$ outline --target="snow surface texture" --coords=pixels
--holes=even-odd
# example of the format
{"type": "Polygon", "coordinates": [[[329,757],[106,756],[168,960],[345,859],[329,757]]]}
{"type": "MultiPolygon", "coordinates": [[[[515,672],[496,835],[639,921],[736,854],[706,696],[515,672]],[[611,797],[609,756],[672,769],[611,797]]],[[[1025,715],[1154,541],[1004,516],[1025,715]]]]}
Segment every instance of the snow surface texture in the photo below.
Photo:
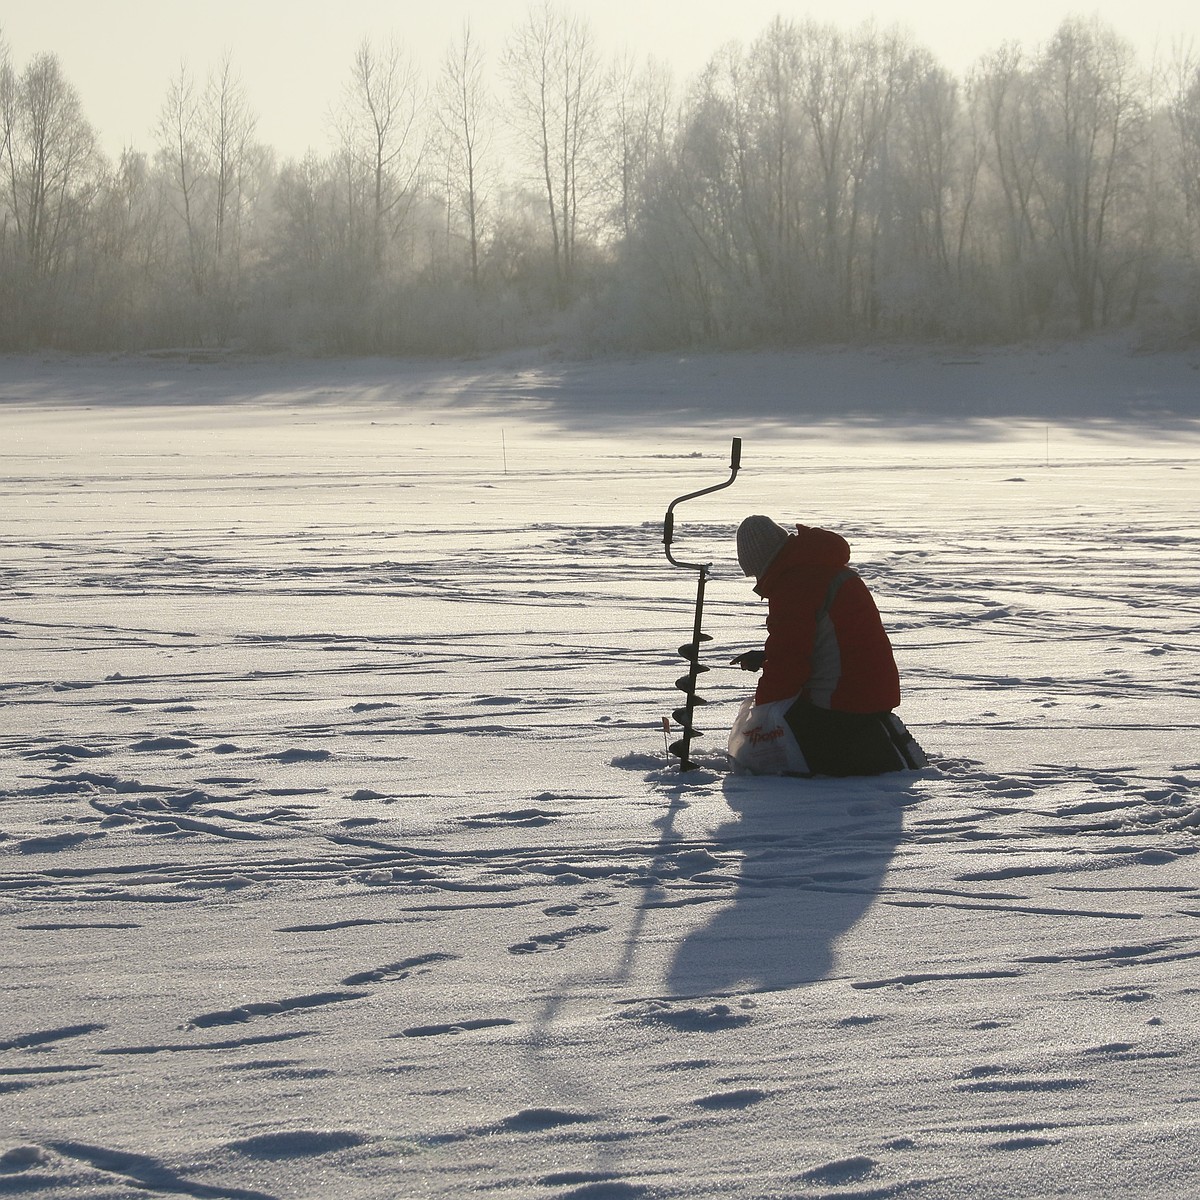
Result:
{"type": "Polygon", "coordinates": [[[0,709],[0,1195],[262,1197],[1173,1197],[1200,1194],[1200,883],[1198,362],[1185,356],[1134,358],[1094,345],[1032,355],[803,354],[557,364],[516,358],[470,364],[0,361],[0,491],[3,507],[0,709]],[[725,663],[760,642],[763,610],[734,564],[733,529],[751,511],[841,530],[892,631],[906,692],[902,713],[933,758],[921,774],[846,781],[749,778],[726,773],[723,735],[751,679],[725,663]],[[660,718],[678,704],[676,646],[690,637],[696,577],[667,565],[659,539],[668,501],[726,477],[730,435],[746,439],[736,486],[679,508],[676,553],[712,563],[696,772],[665,766],[660,718]]]}

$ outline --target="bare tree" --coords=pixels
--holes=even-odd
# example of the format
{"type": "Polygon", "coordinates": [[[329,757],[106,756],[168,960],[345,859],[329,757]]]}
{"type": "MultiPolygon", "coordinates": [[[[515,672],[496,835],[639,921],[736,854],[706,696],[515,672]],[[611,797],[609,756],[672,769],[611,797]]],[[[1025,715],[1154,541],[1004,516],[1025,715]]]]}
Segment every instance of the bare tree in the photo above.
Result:
{"type": "Polygon", "coordinates": [[[368,37],[356,52],[340,115],[340,130],[347,181],[347,199],[353,215],[359,203],[355,192],[363,189],[370,229],[374,270],[382,274],[389,247],[400,233],[414,201],[424,147],[424,135],[418,124],[423,96],[418,73],[397,42],[389,41],[379,48],[368,37]]]}
{"type": "Polygon", "coordinates": [[[199,129],[199,105],[192,76],[186,65],[181,63],[178,73],[171,81],[161,110],[158,129],[161,160],[167,167],[178,216],[183,224],[187,245],[188,271],[192,289],[198,297],[207,291],[207,257],[204,253],[200,188],[205,167],[199,129]]]}
{"type": "Polygon", "coordinates": [[[242,83],[227,52],[210,76],[203,91],[198,91],[185,63],[171,82],[159,117],[159,156],[169,178],[174,205],[185,236],[189,285],[197,303],[198,337],[211,336],[224,343],[231,331],[234,314],[241,299],[244,239],[263,167],[264,150],[253,141],[256,119],[250,109],[242,83]]]}
{"type": "Polygon", "coordinates": [[[1037,89],[1036,66],[1019,46],[1006,45],[984,58],[968,82],[977,156],[983,168],[984,184],[973,238],[979,263],[989,275],[1000,303],[995,305],[1001,326],[1019,334],[1044,325],[1052,313],[1060,269],[1052,260],[1049,231],[1038,198],[1038,183],[1049,148],[1034,115],[1037,89]]]}
{"type": "Polygon", "coordinates": [[[460,37],[450,48],[443,63],[438,89],[438,119],[446,145],[449,203],[456,204],[465,223],[472,286],[478,290],[480,279],[480,245],[482,224],[487,195],[487,158],[492,142],[492,126],[484,75],[484,56],[467,22],[460,37]]]}
{"type": "Polygon", "coordinates": [[[546,0],[540,8],[534,8],[508,44],[503,63],[514,100],[518,130],[537,167],[544,191],[559,304],[565,304],[572,294],[576,274],[580,226],[597,190],[592,166],[598,156],[601,133],[602,73],[589,26],[580,18],[546,0]]]}
{"type": "Polygon", "coordinates": [[[836,28],[809,23],[804,30],[798,107],[809,130],[819,176],[815,190],[820,208],[820,227],[816,232],[817,270],[832,292],[833,303],[845,313],[848,307],[849,284],[846,268],[848,258],[846,217],[853,211],[847,191],[853,181],[854,99],[856,72],[853,48],[846,35],[836,28]]]}
{"type": "Polygon", "coordinates": [[[677,322],[695,340],[742,343],[761,335],[762,268],[752,148],[750,87],[752,75],[741,47],[730,43],[715,55],[690,91],[681,110],[674,145],[657,161],[642,213],[634,227],[635,263],[657,263],[669,295],[688,309],[677,322]]]}
{"type": "Polygon", "coordinates": [[[606,135],[607,159],[607,192],[611,199],[610,223],[618,236],[629,237],[643,198],[650,165],[667,147],[674,86],[669,70],[652,58],[639,67],[627,56],[620,60],[610,72],[607,88],[612,98],[606,135]]]}
{"type": "Polygon", "coordinates": [[[1113,236],[1113,223],[1120,217],[1119,207],[1134,196],[1140,162],[1138,157],[1144,135],[1143,83],[1132,48],[1096,21],[1067,20],[1058,30],[1041,58],[1034,112],[1036,134],[1048,147],[1035,183],[1054,239],[1063,260],[1074,296],[1079,327],[1086,332],[1107,315],[1117,274],[1132,263],[1118,263],[1122,249],[1113,236]]]}
{"type": "Polygon", "coordinates": [[[901,115],[899,138],[894,138],[892,164],[904,193],[900,210],[912,241],[909,249],[914,258],[926,261],[939,275],[949,278],[954,258],[952,202],[968,192],[959,182],[962,169],[958,89],[956,82],[930,58],[921,53],[916,63],[916,73],[901,115]]]}
{"type": "Polygon", "coordinates": [[[61,269],[70,240],[79,231],[79,218],[98,185],[99,156],[92,127],[84,118],[76,89],[64,78],[57,56],[42,53],[18,76],[5,63],[0,84],[0,139],[4,155],[4,197],[26,268],[33,280],[49,280],[61,269]]]}
{"type": "Polygon", "coordinates": [[[1179,238],[1183,252],[1194,264],[1200,256],[1200,59],[1193,50],[1180,46],[1171,67],[1166,108],[1172,140],[1171,157],[1174,163],[1174,178],[1182,203],[1179,238]]]}
{"type": "Polygon", "coordinates": [[[753,89],[749,103],[754,127],[746,149],[756,164],[753,174],[759,194],[757,226],[761,229],[759,245],[764,275],[770,281],[775,300],[789,325],[795,318],[795,268],[803,235],[800,199],[804,184],[804,166],[808,141],[800,113],[799,98],[801,78],[802,34],[795,24],[776,18],[752,48],[753,89]]]}
{"type": "MultiPolygon", "coordinates": [[[[16,112],[16,83],[7,44],[0,29],[0,165],[6,172],[11,161],[12,129],[16,112]]],[[[0,269],[7,264],[9,245],[9,228],[13,215],[11,211],[11,186],[0,189],[0,269]]]]}
{"type": "Polygon", "coordinates": [[[250,110],[243,85],[233,70],[231,56],[227,53],[212,76],[204,97],[203,117],[212,182],[212,223],[213,257],[218,272],[227,283],[240,275],[245,224],[254,189],[254,169],[259,153],[253,141],[257,119],[250,110]]]}

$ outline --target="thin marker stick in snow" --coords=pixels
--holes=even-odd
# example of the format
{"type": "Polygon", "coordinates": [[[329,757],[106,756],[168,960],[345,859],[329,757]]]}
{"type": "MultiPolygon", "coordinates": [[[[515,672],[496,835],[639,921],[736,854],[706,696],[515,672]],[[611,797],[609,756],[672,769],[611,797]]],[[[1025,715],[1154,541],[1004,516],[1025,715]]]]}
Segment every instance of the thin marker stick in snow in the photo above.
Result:
{"type": "Polygon", "coordinates": [[[503,473],[506,477],[508,473],[507,466],[506,447],[505,436],[505,432],[502,428],[501,434],[502,440],[502,451],[503,473]]]}
{"type": "Polygon", "coordinates": [[[669,766],[670,756],[669,741],[670,723],[670,719],[666,716],[662,716],[662,728],[664,739],[664,749],[666,761],[669,766]]]}

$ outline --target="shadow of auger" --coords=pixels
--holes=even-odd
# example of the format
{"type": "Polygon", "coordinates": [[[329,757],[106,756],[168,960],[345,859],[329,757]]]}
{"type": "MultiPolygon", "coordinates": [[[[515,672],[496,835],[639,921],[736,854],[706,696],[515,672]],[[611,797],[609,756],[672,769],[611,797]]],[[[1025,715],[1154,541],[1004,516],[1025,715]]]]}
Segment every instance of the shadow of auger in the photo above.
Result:
{"type": "Polygon", "coordinates": [[[667,559],[676,567],[698,571],[698,578],[692,640],[679,647],[678,653],[690,664],[687,673],[675,681],[675,686],[685,693],[685,705],[673,710],[672,717],[681,727],[683,736],[669,746],[670,753],[680,758],[680,772],[691,770],[690,748],[692,739],[703,732],[695,728],[693,719],[695,706],[708,703],[696,694],[698,675],[710,669],[699,662],[701,643],[712,639],[701,631],[705,588],[711,564],[692,563],[676,560],[671,551],[674,534],[674,509],[683,502],[727,488],[735,481],[740,466],[741,438],[735,436],[732,440],[729,478],[721,483],[682,495],[671,502],[665,514],[663,540],[667,559]]]}

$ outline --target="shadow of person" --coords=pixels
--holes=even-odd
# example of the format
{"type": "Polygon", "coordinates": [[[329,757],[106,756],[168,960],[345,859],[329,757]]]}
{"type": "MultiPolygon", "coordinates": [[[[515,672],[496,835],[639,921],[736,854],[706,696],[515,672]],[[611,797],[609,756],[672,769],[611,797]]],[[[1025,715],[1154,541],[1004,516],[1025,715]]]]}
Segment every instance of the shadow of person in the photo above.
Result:
{"type": "Polygon", "coordinates": [[[834,943],[858,922],[877,896],[901,835],[904,806],[915,802],[914,774],[897,773],[869,778],[828,779],[728,776],[722,786],[732,817],[712,833],[712,849],[716,858],[740,858],[740,871],[732,893],[708,923],[688,935],[678,947],[667,976],[671,995],[696,996],[794,987],[828,977],[834,965],[834,943]]]}

